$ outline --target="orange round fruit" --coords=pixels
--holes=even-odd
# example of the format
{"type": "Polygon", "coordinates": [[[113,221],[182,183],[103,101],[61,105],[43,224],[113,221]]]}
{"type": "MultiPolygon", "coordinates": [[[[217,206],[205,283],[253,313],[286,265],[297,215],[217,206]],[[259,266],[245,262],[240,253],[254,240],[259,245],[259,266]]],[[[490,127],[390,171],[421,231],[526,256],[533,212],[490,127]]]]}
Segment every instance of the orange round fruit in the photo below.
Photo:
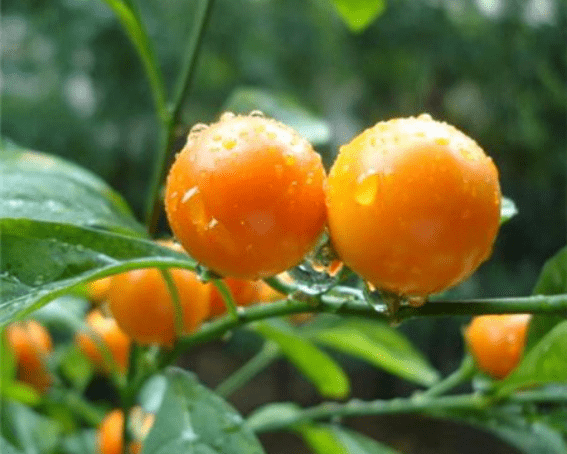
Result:
{"type": "MultiPolygon", "coordinates": [[[[108,293],[108,299],[110,310],[118,325],[130,338],[142,344],[151,344],[172,345],[176,337],[175,326],[175,314],[174,303],[165,280],[160,270],[153,268],[148,269],[138,269],[115,275],[108,293]]],[[[209,313],[209,303],[211,288],[211,284],[205,284],[200,281],[195,273],[184,269],[168,269],[170,274],[176,286],[182,311],[183,335],[196,330],[209,313]]],[[[177,246],[170,243],[171,247],[179,250],[177,246]]]]}
{"type": "Polygon", "coordinates": [[[507,376],[518,364],[522,356],[526,341],[527,331],[531,318],[531,314],[507,314],[505,315],[487,315],[474,317],[464,333],[467,345],[479,369],[494,378],[501,379],[507,376]]]}
{"type": "Polygon", "coordinates": [[[324,190],[325,173],[320,157],[308,142],[289,127],[272,119],[256,115],[238,116],[228,113],[222,116],[220,121],[209,126],[194,127],[183,150],[179,153],[169,172],[166,185],[165,204],[169,223],[176,237],[192,257],[221,275],[253,280],[274,275],[297,264],[314,244],[324,228],[326,217],[324,190]]]}
{"type": "MultiPolygon", "coordinates": [[[[232,294],[234,301],[237,306],[247,306],[252,303],[260,301],[259,294],[263,281],[255,281],[231,278],[229,277],[222,280],[228,287],[232,294]]],[[[210,302],[210,317],[217,317],[226,313],[226,306],[223,297],[216,287],[213,285],[210,302]]]]}
{"type": "Polygon", "coordinates": [[[15,322],[9,325],[6,329],[6,336],[8,344],[13,352],[18,369],[18,378],[41,392],[45,392],[52,383],[52,377],[45,364],[46,359],[53,349],[51,337],[47,329],[37,322],[33,320],[19,322],[15,322]]]}
{"type": "MultiPolygon", "coordinates": [[[[122,331],[116,322],[112,317],[104,317],[100,310],[93,310],[86,316],[86,323],[94,332],[100,336],[100,340],[105,343],[117,366],[121,372],[125,372],[128,366],[129,355],[131,342],[130,338],[122,331]]],[[[82,332],[77,335],[77,343],[82,352],[99,368],[105,371],[109,371],[109,367],[106,362],[97,342],[91,337],[90,333],[82,332]]]]}
{"type": "Polygon", "coordinates": [[[95,303],[99,303],[105,300],[109,289],[111,284],[112,276],[109,276],[104,278],[98,279],[87,284],[87,290],[89,298],[95,303]]]}
{"type": "Polygon", "coordinates": [[[326,198],[330,236],[335,249],[346,265],[376,287],[400,295],[422,297],[454,286],[469,276],[490,256],[499,225],[501,197],[497,168],[476,142],[452,126],[435,120],[426,114],[417,117],[401,118],[379,123],[365,131],[341,148],[326,183],[326,198]]]}
{"type": "Polygon", "coordinates": [[[98,448],[100,454],[123,454],[123,441],[124,419],[124,413],[120,409],[115,409],[106,415],[99,427],[97,440],[98,448]]]}

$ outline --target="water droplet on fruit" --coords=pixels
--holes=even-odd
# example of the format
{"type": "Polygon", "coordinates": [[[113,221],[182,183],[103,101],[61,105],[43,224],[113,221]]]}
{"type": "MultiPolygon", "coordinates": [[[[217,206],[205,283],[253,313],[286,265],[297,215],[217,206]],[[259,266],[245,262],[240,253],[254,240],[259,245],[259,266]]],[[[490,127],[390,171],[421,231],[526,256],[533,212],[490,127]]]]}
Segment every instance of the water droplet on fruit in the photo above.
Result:
{"type": "Polygon", "coordinates": [[[210,127],[206,124],[202,123],[196,123],[190,130],[189,135],[192,135],[197,134],[209,128],[210,127]]]}
{"type": "Polygon", "coordinates": [[[284,161],[286,165],[291,166],[295,164],[296,160],[294,156],[289,154],[286,154],[284,157],[284,161]]]}
{"type": "Polygon", "coordinates": [[[213,217],[209,222],[207,226],[207,229],[211,229],[218,225],[219,223],[219,221],[213,217]]]}
{"type": "Polygon", "coordinates": [[[193,196],[199,191],[198,186],[193,186],[193,187],[186,191],[181,200],[182,203],[185,203],[193,196]]]}
{"type": "Polygon", "coordinates": [[[432,121],[432,119],[431,115],[427,113],[422,113],[424,114],[421,114],[417,117],[419,120],[432,121]]]}
{"type": "Polygon", "coordinates": [[[225,149],[230,150],[234,148],[237,144],[236,140],[232,139],[231,139],[224,141],[223,144],[222,144],[225,149]]]}
{"type": "Polygon", "coordinates": [[[376,197],[378,185],[378,175],[374,173],[365,177],[357,184],[354,195],[356,202],[361,205],[366,206],[371,205],[374,201],[376,197]]]}
{"type": "Polygon", "coordinates": [[[178,194],[177,191],[175,191],[170,194],[170,198],[172,199],[176,198],[178,194]]]}
{"type": "Polygon", "coordinates": [[[220,121],[226,121],[231,119],[235,117],[236,116],[233,112],[227,111],[228,112],[224,112],[220,117],[220,121]]]}
{"type": "Polygon", "coordinates": [[[254,117],[264,118],[265,116],[265,114],[260,110],[254,110],[250,112],[249,116],[254,117]]]}

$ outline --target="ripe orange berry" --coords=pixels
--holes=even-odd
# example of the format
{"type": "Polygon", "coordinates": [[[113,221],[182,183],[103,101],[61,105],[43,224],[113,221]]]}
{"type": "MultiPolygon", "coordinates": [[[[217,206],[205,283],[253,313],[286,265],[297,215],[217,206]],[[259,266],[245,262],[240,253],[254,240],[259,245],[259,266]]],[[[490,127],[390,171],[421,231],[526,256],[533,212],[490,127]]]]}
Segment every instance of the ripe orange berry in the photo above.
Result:
{"type": "MultiPolygon", "coordinates": [[[[246,306],[252,303],[260,301],[259,294],[260,288],[262,287],[263,281],[255,281],[231,278],[229,277],[222,280],[229,288],[232,294],[234,300],[237,306],[246,306]]],[[[211,291],[210,310],[210,317],[216,317],[226,313],[226,308],[222,296],[214,285],[211,291]]]]}
{"type": "Polygon", "coordinates": [[[474,317],[464,333],[467,345],[479,369],[492,377],[500,379],[506,377],[518,364],[522,356],[526,341],[527,330],[531,318],[531,314],[508,314],[506,315],[489,315],[474,317]]]}
{"type": "Polygon", "coordinates": [[[103,278],[87,283],[87,289],[89,297],[93,302],[98,303],[104,301],[108,293],[111,283],[112,276],[107,277],[103,278]]]}
{"type": "Polygon", "coordinates": [[[124,415],[122,410],[116,409],[106,415],[101,424],[98,430],[97,445],[100,454],[123,454],[123,443],[124,415]]]}
{"type": "MultiPolygon", "coordinates": [[[[159,270],[155,269],[139,269],[119,274],[114,276],[108,294],[109,307],[120,328],[132,339],[142,344],[149,344],[154,343],[171,346],[176,337],[175,328],[175,316],[174,303],[162,274],[159,270]]],[[[194,331],[209,314],[209,301],[211,289],[211,284],[205,284],[200,281],[195,273],[184,269],[168,269],[178,291],[183,321],[183,334],[194,331]]],[[[170,247],[179,248],[170,243],[170,247]]]]}
{"type": "Polygon", "coordinates": [[[14,354],[15,360],[18,366],[18,378],[22,381],[32,386],[41,392],[45,392],[50,386],[52,381],[52,377],[45,364],[46,359],[52,350],[52,342],[50,334],[44,327],[34,320],[20,322],[15,322],[9,325],[6,329],[6,334],[7,342],[14,354]]]}
{"type": "Polygon", "coordinates": [[[174,234],[191,256],[222,275],[253,280],[274,275],[296,265],[314,244],[324,227],[326,215],[323,185],[325,174],[321,159],[308,142],[286,125],[260,116],[235,116],[227,112],[217,123],[199,128],[194,127],[183,150],[179,153],[168,175],[166,186],[165,205],[169,222],[174,234]]]}
{"type": "MultiPolygon", "coordinates": [[[[115,362],[121,372],[125,372],[128,366],[129,355],[131,342],[130,338],[120,329],[114,318],[104,316],[99,310],[93,310],[86,316],[86,324],[96,332],[107,346],[115,362]]],[[[78,333],[76,338],[78,346],[81,350],[96,366],[105,371],[110,370],[96,341],[92,338],[90,334],[86,333],[78,333]]]]}
{"type": "Polygon", "coordinates": [[[330,235],[334,246],[339,255],[349,267],[378,288],[405,296],[424,296],[441,291],[457,284],[472,274],[490,255],[499,226],[501,196],[497,169],[493,162],[473,140],[452,126],[432,120],[428,114],[417,117],[397,119],[379,123],[362,133],[341,149],[327,179],[326,192],[330,235]]]}

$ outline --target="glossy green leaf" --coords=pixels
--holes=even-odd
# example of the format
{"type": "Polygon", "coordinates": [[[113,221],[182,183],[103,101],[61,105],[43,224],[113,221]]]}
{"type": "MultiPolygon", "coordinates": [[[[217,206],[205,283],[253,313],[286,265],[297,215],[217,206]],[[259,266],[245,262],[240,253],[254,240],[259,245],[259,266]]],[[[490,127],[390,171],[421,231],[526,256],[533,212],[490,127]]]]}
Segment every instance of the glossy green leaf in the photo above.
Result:
{"type": "Polygon", "coordinates": [[[362,32],[376,19],[385,11],[386,5],[386,0],[331,0],[337,11],[344,22],[352,32],[362,32]]]}
{"type": "Polygon", "coordinates": [[[557,325],[550,331],[534,346],[529,350],[515,370],[495,387],[496,391],[499,396],[507,396],[515,390],[521,388],[552,383],[567,383],[567,320],[557,325]]]}
{"type": "Polygon", "coordinates": [[[403,334],[384,323],[353,319],[332,328],[320,330],[313,333],[313,339],[320,343],[356,357],[398,376],[421,385],[430,386],[439,379],[439,374],[403,334]]]}
{"type": "Polygon", "coordinates": [[[316,116],[290,97],[285,95],[251,87],[240,87],[235,90],[224,105],[224,109],[233,112],[243,114],[247,114],[255,110],[259,110],[268,116],[276,119],[293,128],[313,145],[323,145],[329,142],[331,135],[331,131],[329,123],[323,119],[316,116]]]}
{"type": "MultiPolygon", "coordinates": [[[[532,293],[535,295],[553,295],[567,293],[567,247],[564,247],[544,264],[532,293]]],[[[528,351],[548,332],[557,324],[566,319],[566,317],[535,314],[532,318],[530,324],[526,349],[528,351]]]]}
{"type": "Polygon", "coordinates": [[[342,398],[349,394],[350,388],[348,377],[343,370],[329,355],[318,348],[310,341],[293,332],[282,328],[274,324],[260,323],[255,327],[255,331],[279,345],[283,355],[304,374],[307,379],[314,385],[322,396],[333,398],[342,398]]]}
{"type": "Polygon", "coordinates": [[[291,402],[277,402],[264,405],[251,413],[246,420],[246,424],[252,431],[256,431],[258,427],[268,427],[272,424],[280,425],[281,421],[286,419],[293,420],[301,410],[300,406],[291,402]]]}
{"type": "Polygon", "coordinates": [[[396,451],[362,434],[343,428],[327,425],[303,424],[296,429],[302,436],[308,446],[317,454],[396,454],[396,451]]]}
{"type": "Polygon", "coordinates": [[[200,383],[193,374],[176,368],[171,368],[166,371],[167,387],[153,425],[144,443],[142,454],[184,454],[188,453],[219,454],[260,454],[264,452],[260,443],[233,407],[200,383]]]}
{"type": "Polygon", "coordinates": [[[138,224],[124,200],[102,180],[87,170],[54,156],[21,148],[9,141],[4,140],[0,141],[0,173],[2,177],[0,188],[0,219],[29,219],[70,224],[86,227],[103,229],[126,234],[139,236],[144,234],[144,228],[138,224]]]}
{"type": "Polygon", "coordinates": [[[501,202],[501,206],[500,223],[501,225],[507,222],[512,218],[518,214],[517,208],[514,202],[510,199],[506,197],[502,197],[501,202]]]}
{"type": "Polygon", "coordinates": [[[68,225],[20,219],[6,219],[0,221],[2,236],[0,247],[0,326],[17,316],[21,317],[27,313],[68,292],[75,286],[88,281],[129,269],[159,266],[176,266],[194,269],[195,263],[188,256],[152,242],[107,232],[68,225]]]}

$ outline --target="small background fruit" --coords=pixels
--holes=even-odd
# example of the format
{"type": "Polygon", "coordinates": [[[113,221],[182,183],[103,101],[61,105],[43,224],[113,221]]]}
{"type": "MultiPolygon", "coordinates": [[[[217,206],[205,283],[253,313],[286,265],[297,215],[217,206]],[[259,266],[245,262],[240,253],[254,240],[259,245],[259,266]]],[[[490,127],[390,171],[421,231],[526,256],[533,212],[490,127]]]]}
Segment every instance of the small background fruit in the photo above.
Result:
{"type": "Polygon", "coordinates": [[[499,225],[501,197],[497,170],[493,162],[474,141],[452,126],[432,120],[427,114],[416,117],[396,119],[379,123],[364,132],[342,147],[328,177],[326,189],[330,237],[338,254],[350,268],[378,288],[406,296],[424,296],[441,291],[457,284],[472,274],[479,265],[489,257],[499,225]]]}
{"type": "Polygon", "coordinates": [[[253,280],[274,275],[296,265],[315,243],[324,226],[326,216],[323,185],[325,174],[321,159],[308,142],[287,126],[273,120],[258,116],[236,116],[226,113],[218,123],[192,131],[183,150],[178,154],[167,178],[165,204],[169,223],[176,237],[191,256],[222,275],[253,280]]]}
{"type": "Polygon", "coordinates": [[[45,362],[53,347],[50,332],[36,321],[32,320],[20,322],[15,322],[9,325],[6,329],[6,336],[8,344],[12,350],[18,367],[18,378],[22,381],[28,383],[39,391],[44,392],[48,389],[52,382],[52,377],[46,366],[45,362]]]}
{"type": "Polygon", "coordinates": [[[508,375],[518,364],[522,356],[526,341],[526,336],[531,314],[507,314],[505,315],[489,315],[474,317],[465,331],[465,339],[469,349],[479,369],[491,376],[500,379],[508,375]]]}
{"type": "MultiPolygon", "coordinates": [[[[164,345],[171,345],[176,337],[174,315],[174,304],[166,283],[160,271],[154,268],[134,270],[114,276],[108,294],[108,301],[110,309],[120,328],[134,340],[142,344],[158,343],[164,345]]],[[[209,314],[209,302],[211,290],[211,284],[205,284],[200,281],[195,273],[184,269],[168,269],[178,291],[180,305],[182,310],[183,334],[194,331],[209,314]]],[[[168,242],[169,247],[179,250],[180,247],[168,242]]]]}
{"type": "MultiPolygon", "coordinates": [[[[104,317],[101,311],[95,309],[88,314],[86,318],[87,325],[97,334],[106,345],[116,364],[121,372],[125,372],[127,368],[131,342],[130,338],[120,329],[115,319],[111,317],[104,317]]],[[[77,334],[77,343],[82,352],[99,368],[105,371],[110,370],[97,343],[88,332],[77,334]]]]}

